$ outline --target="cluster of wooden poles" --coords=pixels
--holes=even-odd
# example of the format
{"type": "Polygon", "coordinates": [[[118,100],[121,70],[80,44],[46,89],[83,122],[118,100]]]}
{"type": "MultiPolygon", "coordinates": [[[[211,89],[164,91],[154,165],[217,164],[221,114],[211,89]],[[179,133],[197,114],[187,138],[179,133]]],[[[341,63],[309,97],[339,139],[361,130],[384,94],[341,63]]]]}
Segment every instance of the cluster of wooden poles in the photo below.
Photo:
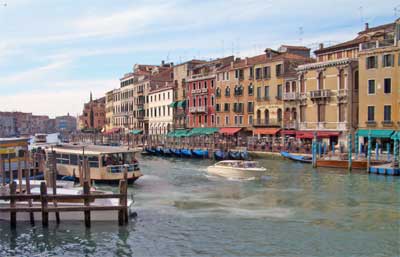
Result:
{"type": "MultiPolygon", "coordinates": [[[[60,224],[60,213],[67,212],[84,212],[84,220],[86,228],[91,226],[91,211],[118,211],[118,222],[120,226],[128,223],[127,176],[127,169],[124,170],[124,179],[119,181],[119,193],[115,194],[91,194],[90,175],[90,170],[87,158],[83,158],[80,168],[80,173],[81,177],[80,182],[83,189],[83,194],[79,195],[57,194],[57,185],[56,154],[57,153],[53,152],[47,156],[47,170],[44,166],[44,161],[41,162],[46,181],[40,182],[40,194],[31,194],[31,188],[30,177],[31,171],[40,168],[30,168],[29,152],[27,148],[24,154],[25,158],[25,169],[18,168],[18,183],[14,182],[13,172],[10,172],[9,192],[5,193],[7,190],[0,190],[0,200],[9,201],[9,207],[0,207],[0,212],[8,212],[10,215],[10,226],[15,229],[17,222],[17,213],[29,213],[31,225],[35,225],[35,212],[40,212],[43,227],[47,227],[49,223],[49,214],[54,213],[57,224],[60,224]],[[96,199],[105,199],[108,198],[119,198],[119,205],[111,206],[94,206],[89,204],[96,199]],[[64,206],[59,206],[57,203],[61,201],[66,202],[74,202],[79,201],[85,203],[81,206],[76,205],[64,206]],[[35,207],[33,203],[39,201],[41,203],[40,207],[35,207]],[[25,187],[23,187],[22,178],[25,175],[25,187]],[[48,194],[48,187],[52,189],[52,194],[48,194]],[[18,206],[18,202],[23,202],[25,203],[18,206]]],[[[5,188],[4,168],[2,173],[3,183],[3,189],[5,188]]],[[[40,160],[44,160],[43,156],[37,155],[40,160]]]]}

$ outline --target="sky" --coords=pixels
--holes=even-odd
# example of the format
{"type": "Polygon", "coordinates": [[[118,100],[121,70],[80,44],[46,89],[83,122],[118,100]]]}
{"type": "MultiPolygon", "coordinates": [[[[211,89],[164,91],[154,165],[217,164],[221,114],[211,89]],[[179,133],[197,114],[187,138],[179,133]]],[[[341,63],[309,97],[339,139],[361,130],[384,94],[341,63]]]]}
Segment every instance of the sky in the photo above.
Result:
{"type": "Polygon", "coordinates": [[[87,0],[83,1],[57,0],[0,0],[0,111],[21,111],[52,116],[68,114],[75,115],[80,113],[91,92],[95,98],[104,96],[106,91],[119,87],[119,79],[126,73],[131,72],[134,64],[159,64],[163,60],[177,64],[194,58],[207,59],[230,55],[247,56],[262,54],[265,48],[278,48],[281,44],[300,45],[316,48],[318,43],[333,44],[352,39],[363,29],[366,21],[372,26],[392,22],[400,13],[400,5],[398,0],[347,0],[323,1],[317,0],[299,1],[281,0],[277,1],[237,0],[222,1],[218,0],[189,1],[173,0],[166,1],[104,0],[87,0]]]}

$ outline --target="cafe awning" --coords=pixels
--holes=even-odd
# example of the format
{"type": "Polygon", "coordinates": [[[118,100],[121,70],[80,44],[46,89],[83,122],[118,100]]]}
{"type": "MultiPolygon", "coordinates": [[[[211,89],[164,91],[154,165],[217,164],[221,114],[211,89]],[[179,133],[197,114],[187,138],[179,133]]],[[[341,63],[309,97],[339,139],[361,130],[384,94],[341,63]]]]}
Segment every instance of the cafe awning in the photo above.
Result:
{"type": "Polygon", "coordinates": [[[278,128],[257,128],[253,130],[253,133],[259,135],[275,135],[281,130],[278,128]]]}
{"type": "Polygon", "coordinates": [[[280,133],[282,135],[296,135],[296,131],[294,130],[281,130],[280,133]]]}
{"type": "Polygon", "coordinates": [[[175,102],[172,102],[169,106],[173,108],[177,108],[176,107],[178,103],[178,101],[173,101],[175,102]]]}
{"type": "MultiPolygon", "coordinates": [[[[327,138],[340,135],[340,132],[338,131],[317,131],[317,138],[327,138]]],[[[314,132],[316,131],[297,131],[296,134],[296,138],[301,139],[313,139],[314,137],[314,132]]]]}
{"type": "Polygon", "coordinates": [[[108,130],[102,134],[108,135],[116,133],[120,131],[120,128],[113,128],[109,130],[108,130]]]}
{"type": "Polygon", "coordinates": [[[391,137],[392,140],[400,140],[400,131],[398,131],[394,133],[391,137]]]}
{"type": "Polygon", "coordinates": [[[187,136],[188,132],[188,130],[184,129],[180,129],[178,130],[172,131],[167,134],[168,137],[183,137],[187,136]]]}
{"type": "Polygon", "coordinates": [[[128,133],[135,135],[142,134],[143,132],[143,130],[132,130],[128,133]]]}
{"type": "Polygon", "coordinates": [[[177,107],[184,108],[186,107],[186,100],[181,100],[183,101],[178,101],[177,103],[177,107]]]}
{"type": "Polygon", "coordinates": [[[193,128],[187,135],[187,136],[191,136],[206,135],[211,135],[218,132],[219,129],[217,128],[193,128]]]}
{"type": "Polygon", "coordinates": [[[242,129],[240,128],[220,128],[219,131],[220,134],[233,135],[237,133],[242,129]]]}
{"type": "Polygon", "coordinates": [[[394,130],[390,130],[374,129],[369,130],[367,129],[359,129],[357,132],[358,136],[363,137],[368,137],[369,133],[371,133],[371,137],[374,138],[391,138],[391,137],[394,132],[394,130]]]}

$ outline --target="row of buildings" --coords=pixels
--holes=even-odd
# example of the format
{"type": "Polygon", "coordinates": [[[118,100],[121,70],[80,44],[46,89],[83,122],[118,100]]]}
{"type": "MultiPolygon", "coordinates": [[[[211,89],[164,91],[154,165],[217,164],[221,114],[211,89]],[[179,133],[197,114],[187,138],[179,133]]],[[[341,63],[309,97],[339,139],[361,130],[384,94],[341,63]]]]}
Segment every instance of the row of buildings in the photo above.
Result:
{"type": "Polygon", "coordinates": [[[16,112],[0,112],[0,137],[24,136],[28,136],[33,135],[37,133],[53,133],[57,132],[64,133],[70,133],[76,131],[77,125],[76,118],[68,114],[64,116],[59,116],[53,119],[52,119],[45,115],[33,115],[32,113],[16,112]]]}
{"type": "MultiPolygon", "coordinates": [[[[230,56],[209,61],[199,60],[192,60],[176,65],[163,62],[159,65],[135,65],[132,72],[124,75],[120,80],[120,87],[107,92],[102,103],[104,107],[104,117],[91,116],[93,123],[82,127],[87,128],[96,123],[105,133],[126,132],[153,134],[165,134],[173,130],[189,128],[210,127],[224,128],[229,135],[239,132],[257,135],[274,135],[278,133],[296,136],[298,138],[311,138],[314,131],[318,131],[318,135],[329,139],[331,143],[345,142],[348,133],[352,133],[358,129],[372,129],[399,130],[400,53],[400,19],[395,22],[371,28],[366,24],[364,30],[360,32],[351,40],[327,47],[321,44],[312,57],[308,47],[283,45],[276,50],[267,48],[264,53],[256,56],[241,58],[230,56]],[[94,122],[93,117],[104,121],[94,122]]],[[[89,112],[85,105],[84,117],[89,112]]]]}

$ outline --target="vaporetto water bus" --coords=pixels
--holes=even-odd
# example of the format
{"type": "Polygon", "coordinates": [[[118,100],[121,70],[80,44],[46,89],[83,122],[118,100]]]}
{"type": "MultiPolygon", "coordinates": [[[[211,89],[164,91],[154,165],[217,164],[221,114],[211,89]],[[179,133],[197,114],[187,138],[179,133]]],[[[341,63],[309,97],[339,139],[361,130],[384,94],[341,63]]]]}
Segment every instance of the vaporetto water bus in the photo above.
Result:
{"type": "Polygon", "coordinates": [[[90,170],[90,179],[99,182],[117,182],[124,178],[124,169],[127,169],[127,176],[128,182],[133,182],[141,176],[139,165],[135,158],[136,150],[126,147],[116,147],[93,145],[82,145],[62,144],[55,146],[49,147],[45,149],[47,157],[53,150],[56,154],[57,172],[59,176],[80,179],[79,165],[82,161],[84,156],[87,157],[90,170]]]}

